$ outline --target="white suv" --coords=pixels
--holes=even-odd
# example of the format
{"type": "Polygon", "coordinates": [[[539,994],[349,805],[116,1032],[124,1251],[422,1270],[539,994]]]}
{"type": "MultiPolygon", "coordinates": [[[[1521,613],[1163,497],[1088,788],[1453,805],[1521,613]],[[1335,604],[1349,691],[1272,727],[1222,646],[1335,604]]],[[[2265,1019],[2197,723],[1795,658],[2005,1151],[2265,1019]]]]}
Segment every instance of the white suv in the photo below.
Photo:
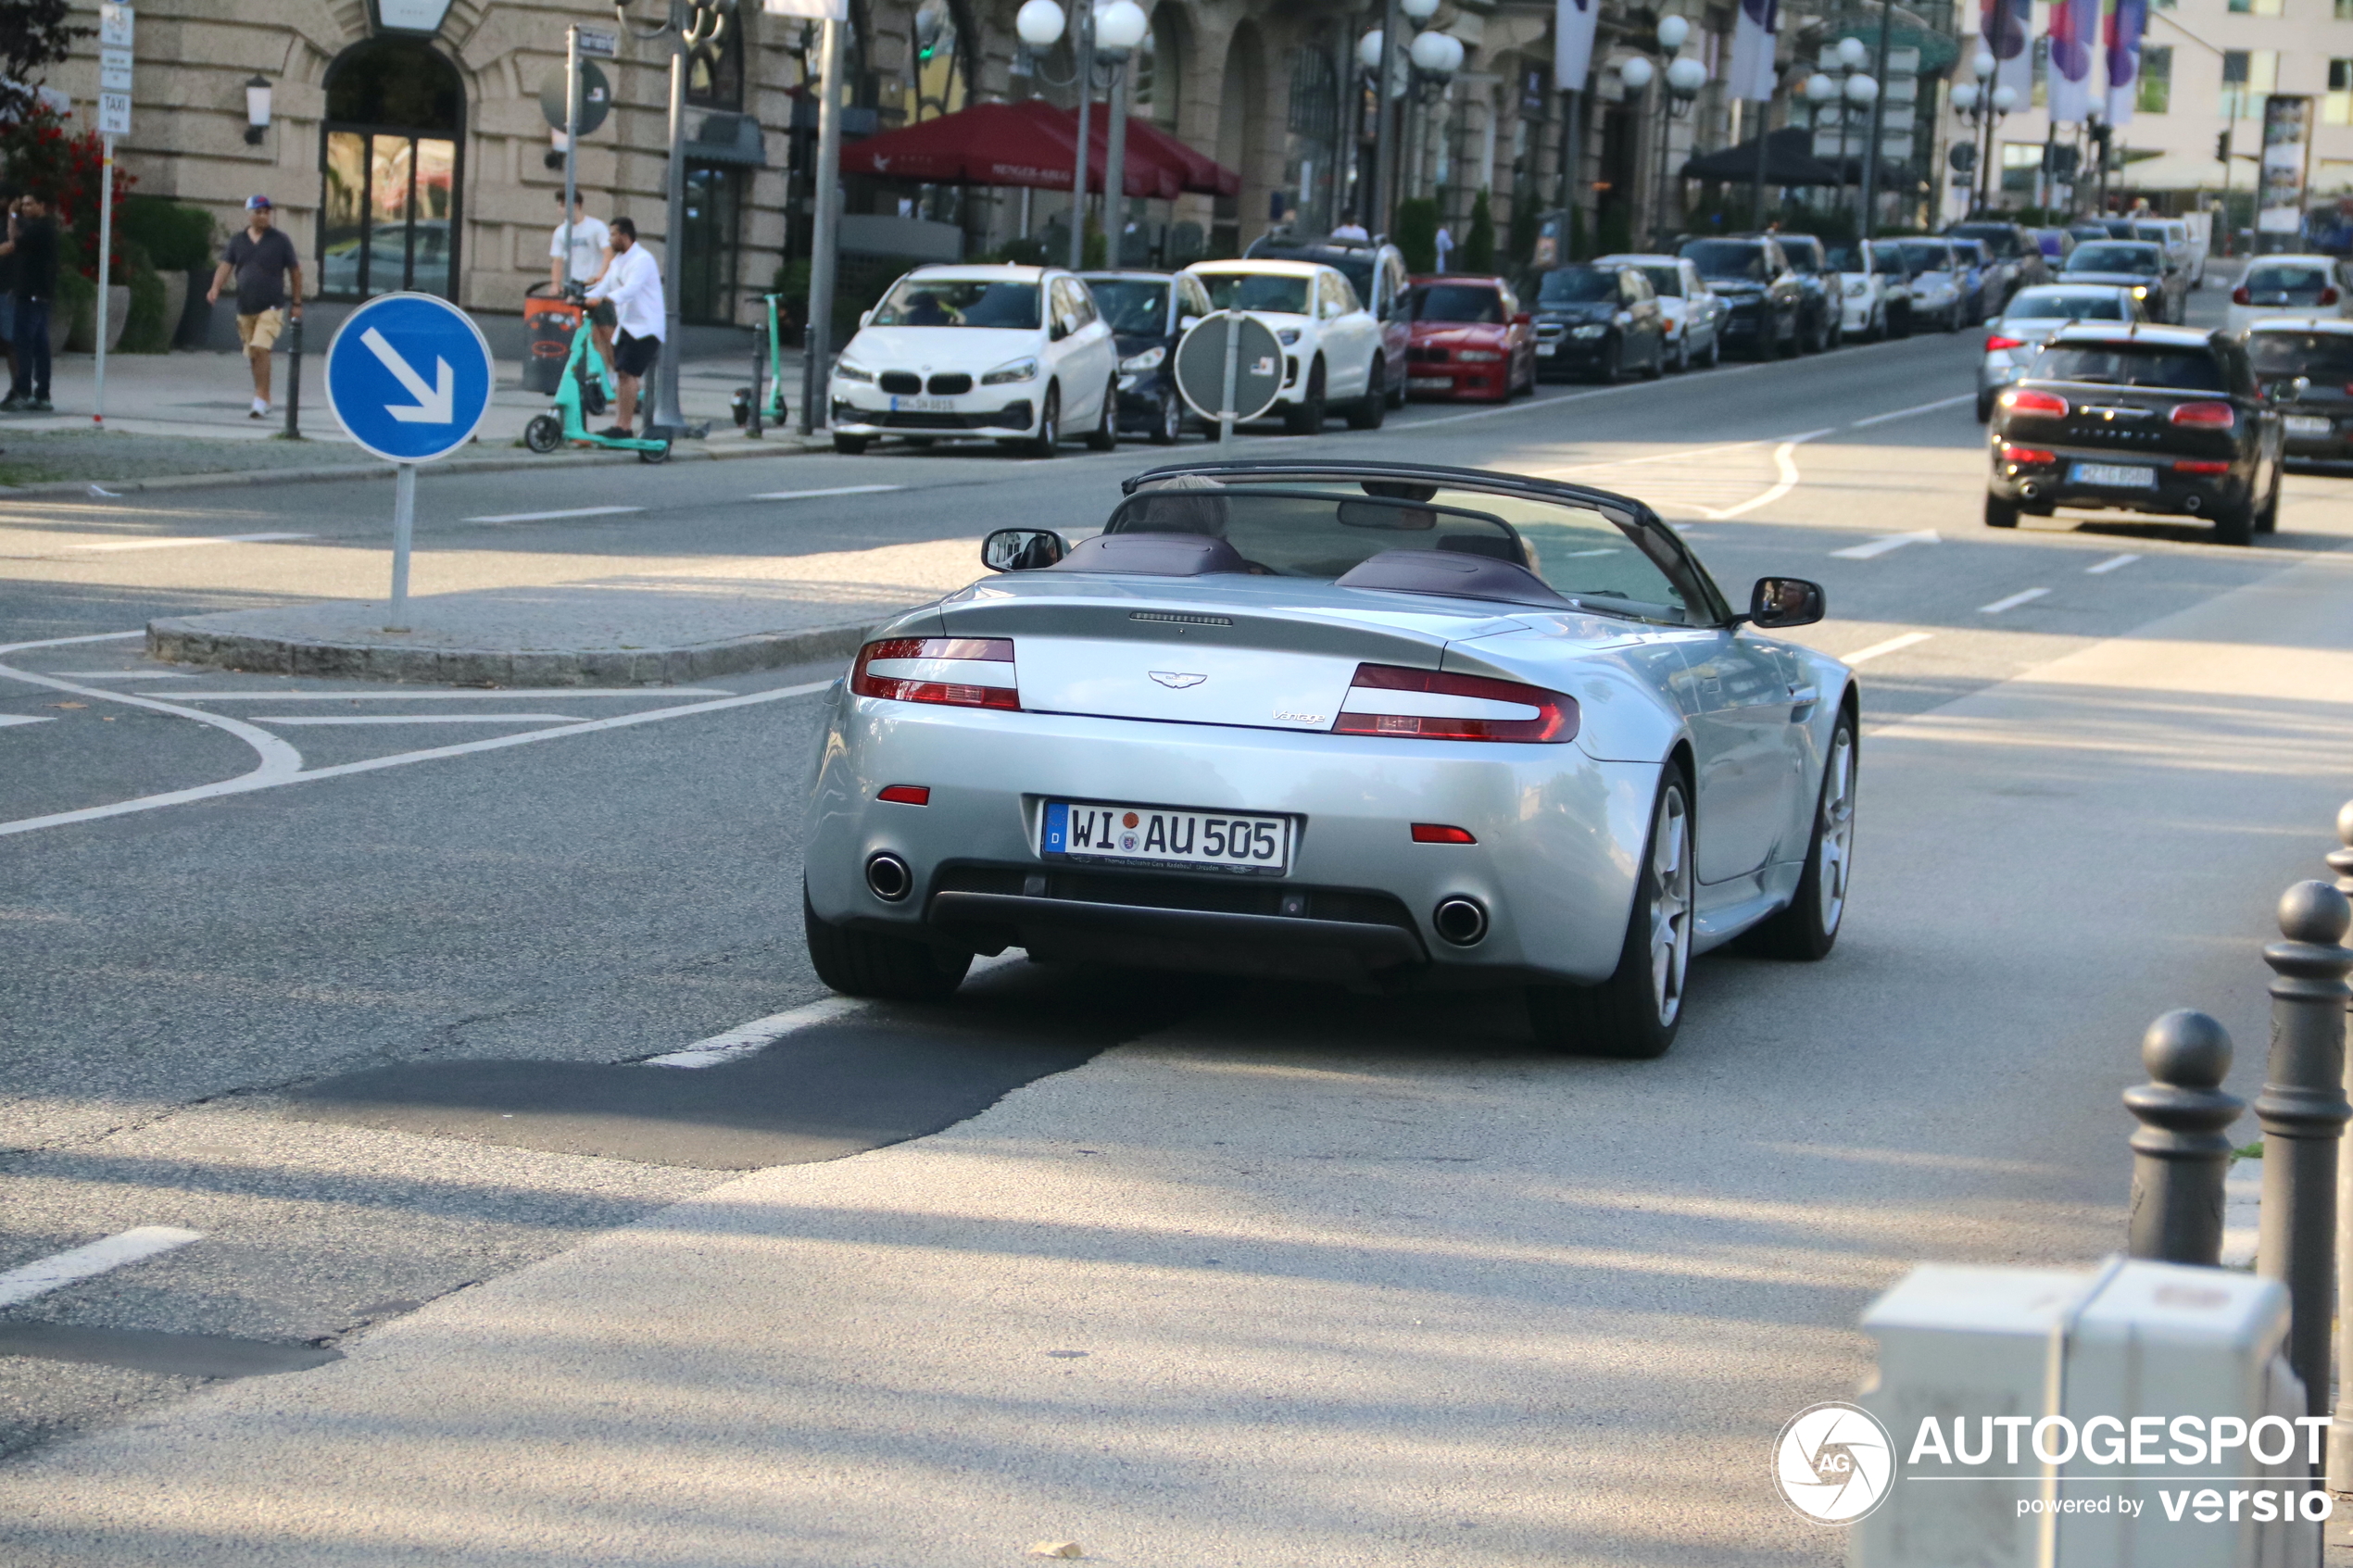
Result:
{"type": "Polygon", "coordinates": [[[1341,402],[1351,429],[1378,429],[1385,420],[1388,399],[1381,322],[1363,305],[1346,276],[1332,266],[1304,261],[1244,259],[1198,262],[1185,270],[1200,279],[1219,309],[1238,309],[1261,318],[1277,335],[1285,354],[1284,381],[1276,401],[1291,433],[1312,433],[1322,430],[1328,405],[1341,402]]]}
{"type": "Polygon", "coordinates": [[[837,451],[859,454],[876,437],[898,434],[919,445],[945,436],[983,434],[1051,457],[1067,430],[1083,431],[1091,448],[1109,451],[1117,443],[1114,338],[1083,282],[1065,270],[1038,267],[941,265],[920,268],[901,278],[871,312],[838,357],[828,385],[829,423],[837,451]]]}

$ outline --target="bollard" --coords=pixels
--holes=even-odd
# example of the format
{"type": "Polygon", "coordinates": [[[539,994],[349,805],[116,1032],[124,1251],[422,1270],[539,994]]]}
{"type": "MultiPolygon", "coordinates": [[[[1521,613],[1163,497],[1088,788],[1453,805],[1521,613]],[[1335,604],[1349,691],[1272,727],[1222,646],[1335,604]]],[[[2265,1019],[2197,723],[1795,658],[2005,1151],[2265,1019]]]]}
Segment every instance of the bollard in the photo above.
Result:
{"type": "MultiPolygon", "coordinates": [[[[2353,1493],[2353,1386],[2340,1388],[2329,1437],[2326,1470],[2328,1488],[2338,1493],[2353,1493]]],[[[2338,1184],[2338,1300],[2353,1300],[2353,1236],[2347,1234],[2353,1225],[2353,1157],[2341,1138],[2338,1184]]],[[[2334,824],[2343,847],[2327,854],[2326,862],[2337,874],[2336,890],[2353,898],[2353,800],[2341,807],[2334,824]]],[[[2339,1368],[2353,1368],[2353,1313],[2340,1313],[2337,1362],[2339,1368]]],[[[2353,1050],[2347,1050],[2348,1098],[2353,1098],[2353,1050]]],[[[2347,1137],[2353,1137],[2353,1126],[2348,1126],[2347,1137]]]]}
{"type": "Polygon", "coordinates": [[[301,320],[297,316],[288,325],[288,380],[284,439],[300,439],[299,420],[303,331],[301,320]]]}
{"type": "Polygon", "coordinates": [[[2337,1158],[2342,1132],[2353,1113],[2343,1086],[2347,972],[2353,969],[2353,954],[2337,944],[2353,923],[2353,905],[2325,882],[2307,881],[2289,888],[2277,906],[2284,940],[2265,947],[2263,960],[2273,969],[2271,1043],[2264,1088],[2254,1105],[2266,1139],[2258,1272],[2286,1286],[2293,1311],[2287,1348],[2290,1363],[2304,1382],[2308,1415],[2325,1416],[2331,1402],[2330,1359],[2334,1311],[2337,1158]]]}
{"type": "Polygon", "coordinates": [[[2211,1266],[2219,1263],[2224,1219],[2225,1184],[2233,1146],[2224,1132],[2245,1110],[2244,1101],[2220,1090],[2233,1061],[2233,1045],[2221,1023],[2203,1012],[2185,1009],[2169,1012],[2153,1022],[2143,1038],[2141,1055],[2152,1083],[2125,1090],[2123,1102],[2142,1124],[2129,1141],[2135,1156],[2128,1234],[2128,1252],[2135,1259],[2211,1266]]]}

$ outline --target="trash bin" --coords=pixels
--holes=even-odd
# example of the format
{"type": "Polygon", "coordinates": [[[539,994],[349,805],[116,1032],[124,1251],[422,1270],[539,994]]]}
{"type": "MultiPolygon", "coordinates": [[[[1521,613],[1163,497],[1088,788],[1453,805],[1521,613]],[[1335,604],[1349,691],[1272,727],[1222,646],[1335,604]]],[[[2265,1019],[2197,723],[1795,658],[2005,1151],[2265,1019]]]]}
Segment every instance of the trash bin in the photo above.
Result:
{"type": "Polygon", "coordinates": [[[529,347],[522,382],[525,391],[552,395],[560,384],[564,365],[582,319],[582,307],[556,295],[551,284],[535,284],[525,295],[524,317],[529,347]]]}

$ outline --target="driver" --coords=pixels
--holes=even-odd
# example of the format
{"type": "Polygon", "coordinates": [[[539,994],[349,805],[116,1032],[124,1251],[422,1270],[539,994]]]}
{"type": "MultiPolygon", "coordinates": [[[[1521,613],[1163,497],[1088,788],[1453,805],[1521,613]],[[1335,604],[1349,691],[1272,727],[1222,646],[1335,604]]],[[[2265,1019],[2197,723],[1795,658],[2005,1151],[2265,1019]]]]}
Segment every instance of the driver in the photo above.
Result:
{"type": "Polygon", "coordinates": [[[954,314],[944,307],[932,292],[925,290],[918,292],[911,302],[905,315],[905,324],[928,326],[954,324],[954,314]]]}

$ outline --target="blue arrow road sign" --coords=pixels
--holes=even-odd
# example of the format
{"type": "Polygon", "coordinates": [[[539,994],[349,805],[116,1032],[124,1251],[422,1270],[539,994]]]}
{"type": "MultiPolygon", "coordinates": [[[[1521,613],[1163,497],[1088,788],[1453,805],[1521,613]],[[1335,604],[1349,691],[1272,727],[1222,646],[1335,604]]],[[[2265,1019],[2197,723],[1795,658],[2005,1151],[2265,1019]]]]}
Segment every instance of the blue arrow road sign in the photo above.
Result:
{"type": "Polygon", "coordinates": [[[409,292],[378,296],[346,319],[328,349],[326,387],[331,408],[343,427],[365,450],[395,463],[427,462],[442,458],[470,441],[489,407],[494,371],[487,342],[467,314],[438,297],[409,292]]]}

